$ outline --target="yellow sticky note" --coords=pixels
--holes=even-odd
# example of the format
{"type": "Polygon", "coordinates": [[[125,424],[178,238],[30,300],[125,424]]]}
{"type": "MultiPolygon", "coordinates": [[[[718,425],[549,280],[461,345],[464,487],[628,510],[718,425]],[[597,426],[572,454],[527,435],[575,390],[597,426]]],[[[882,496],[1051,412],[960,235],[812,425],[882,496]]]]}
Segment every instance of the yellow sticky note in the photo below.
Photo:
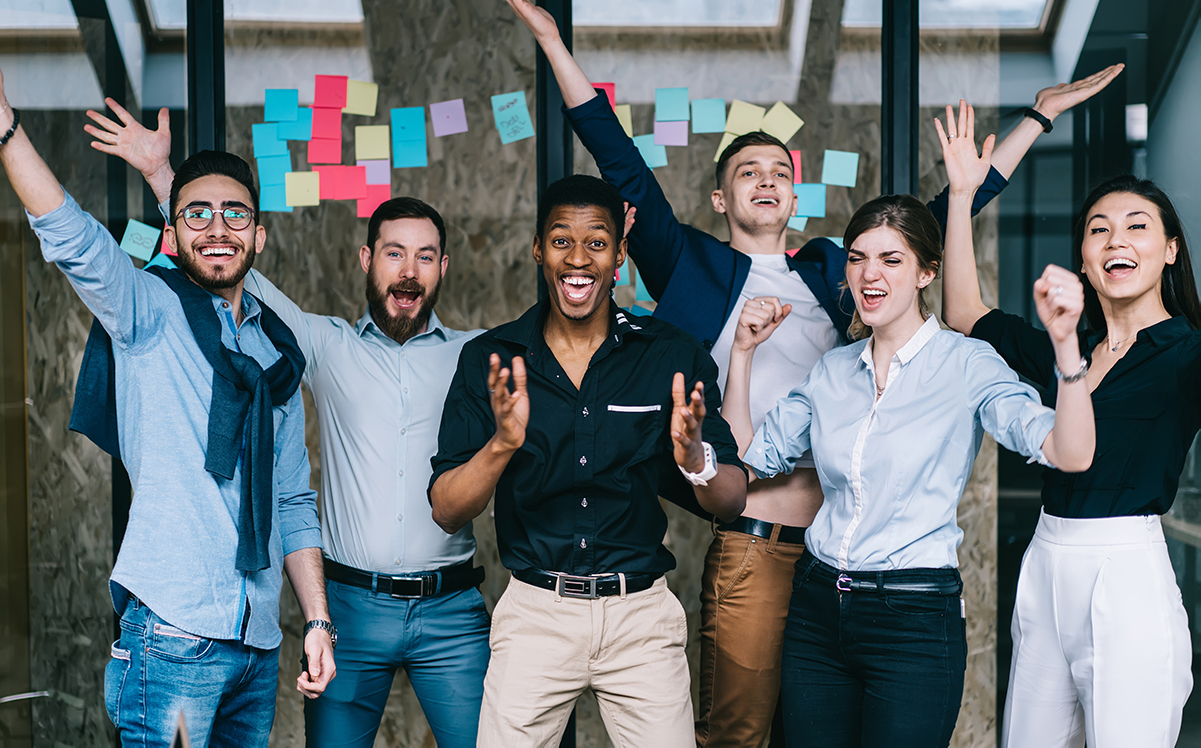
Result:
{"type": "Polygon", "coordinates": [[[376,115],[378,92],[378,84],[352,80],[348,80],[346,106],[342,109],[345,114],[359,115],[372,117],[376,115]]]}
{"type": "Polygon", "coordinates": [[[724,133],[713,159],[714,163],[719,161],[721,155],[737,136],[729,132],[724,133]]]}
{"type": "Polygon", "coordinates": [[[786,105],[782,102],[777,102],[766,114],[763,118],[761,129],[765,132],[776,137],[782,142],[787,143],[804,124],[803,120],[798,116],[786,105]]]}
{"type": "Polygon", "coordinates": [[[633,137],[631,106],[627,103],[622,105],[617,105],[614,110],[617,117],[623,128],[628,136],[633,137]]]}
{"type": "Polygon", "coordinates": [[[736,136],[759,130],[762,126],[766,109],[762,107],[738,100],[733,100],[727,118],[725,129],[726,133],[732,133],[736,136]]]}
{"type": "Polygon", "coordinates": [[[377,126],[355,126],[355,146],[356,160],[385,160],[390,158],[390,127],[385,125],[377,126]]]}
{"type": "Polygon", "coordinates": [[[290,172],[285,175],[285,202],[287,206],[297,207],[302,206],[315,206],[319,204],[320,173],[314,172],[290,172]]]}

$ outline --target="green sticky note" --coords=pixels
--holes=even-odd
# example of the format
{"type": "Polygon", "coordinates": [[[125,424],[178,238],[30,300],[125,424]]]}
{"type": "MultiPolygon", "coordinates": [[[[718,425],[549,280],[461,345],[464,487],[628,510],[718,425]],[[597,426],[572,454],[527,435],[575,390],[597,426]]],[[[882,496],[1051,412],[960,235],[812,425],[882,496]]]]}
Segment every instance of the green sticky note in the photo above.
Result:
{"type": "Polygon", "coordinates": [[[655,121],[689,121],[689,100],[688,87],[681,88],[657,88],[655,94],[655,121]]]}
{"type": "Polygon", "coordinates": [[[128,223],[120,244],[122,250],[133,257],[146,261],[150,260],[157,245],[161,231],[144,223],[130,219],[128,223]]]}
{"type": "Polygon", "coordinates": [[[691,101],[692,119],[692,133],[717,133],[724,132],[726,122],[725,99],[702,99],[691,101]]]}
{"type": "Polygon", "coordinates": [[[797,212],[797,217],[826,217],[826,184],[795,184],[794,189],[798,201],[797,212]]]}
{"type": "Polygon", "coordinates": [[[666,166],[668,162],[667,158],[666,147],[661,145],[654,144],[655,135],[653,134],[642,135],[634,137],[633,141],[639,150],[648,167],[652,169],[662,166],[666,166]]]}
{"type": "Polygon", "coordinates": [[[491,96],[491,101],[495,122],[503,144],[507,144],[534,136],[535,133],[528,109],[525,90],[491,96]]]}
{"type": "Polygon", "coordinates": [[[857,174],[859,159],[859,153],[830,150],[826,150],[823,158],[822,183],[829,185],[835,185],[855,188],[857,181],[857,174]]]}

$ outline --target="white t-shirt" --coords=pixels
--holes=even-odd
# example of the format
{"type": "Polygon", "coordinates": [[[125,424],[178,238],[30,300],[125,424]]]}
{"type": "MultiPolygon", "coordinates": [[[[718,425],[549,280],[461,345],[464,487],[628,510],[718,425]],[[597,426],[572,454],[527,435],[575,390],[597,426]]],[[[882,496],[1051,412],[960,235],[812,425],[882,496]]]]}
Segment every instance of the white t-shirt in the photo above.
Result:
{"type": "MultiPolygon", "coordinates": [[[[749,274],[733,310],[711,352],[719,369],[718,383],[724,395],[730,360],[730,354],[739,318],[746,300],[758,297],[773,296],[779,298],[782,305],[791,304],[793,308],[788,317],[756,351],[751,372],[750,407],[753,428],[757,431],[777,402],[801,383],[818,360],[828,351],[838,345],[838,335],[830,318],[802,278],[788,267],[786,255],[752,254],[749,274]]],[[[797,467],[814,467],[810,452],[797,462],[797,467]]]]}

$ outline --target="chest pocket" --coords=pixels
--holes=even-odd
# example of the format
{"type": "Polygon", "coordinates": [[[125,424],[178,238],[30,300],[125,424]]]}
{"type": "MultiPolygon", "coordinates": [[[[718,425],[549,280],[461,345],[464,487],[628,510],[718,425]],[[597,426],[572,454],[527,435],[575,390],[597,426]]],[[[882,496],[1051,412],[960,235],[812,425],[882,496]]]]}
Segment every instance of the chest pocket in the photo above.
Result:
{"type": "Polygon", "coordinates": [[[637,463],[653,457],[670,439],[666,428],[669,411],[665,411],[662,404],[608,404],[605,426],[598,438],[598,451],[604,456],[606,464],[621,471],[637,463]]]}

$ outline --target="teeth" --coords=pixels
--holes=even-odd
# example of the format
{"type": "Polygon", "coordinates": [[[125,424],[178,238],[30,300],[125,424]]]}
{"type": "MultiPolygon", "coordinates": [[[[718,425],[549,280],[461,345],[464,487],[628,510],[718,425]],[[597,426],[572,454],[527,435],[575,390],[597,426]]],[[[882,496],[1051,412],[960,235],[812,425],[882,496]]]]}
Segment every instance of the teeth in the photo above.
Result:
{"type": "Polygon", "coordinates": [[[228,248],[215,247],[217,248],[207,248],[201,251],[202,256],[209,256],[222,255],[231,256],[235,254],[233,250],[228,248]]]}
{"type": "Polygon", "coordinates": [[[564,280],[567,284],[579,286],[590,285],[594,282],[593,279],[584,277],[576,277],[574,276],[565,278],[564,280]]]}
{"type": "Polygon", "coordinates": [[[1133,269],[1138,265],[1132,261],[1126,258],[1115,258],[1105,263],[1104,269],[1107,271],[1119,266],[1133,269]]]}
{"type": "Polygon", "coordinates": [[[777,205],[778,201],[772,198],[758,198],[751,201],[755,204],[777,205]]]}
{"type": "Polygon", "coordinates": [[[877,296],[881,297],[886,295],[885,291],[874,289],[865,289],[863,292],[864,295],[869,296],[877,296]]]}

